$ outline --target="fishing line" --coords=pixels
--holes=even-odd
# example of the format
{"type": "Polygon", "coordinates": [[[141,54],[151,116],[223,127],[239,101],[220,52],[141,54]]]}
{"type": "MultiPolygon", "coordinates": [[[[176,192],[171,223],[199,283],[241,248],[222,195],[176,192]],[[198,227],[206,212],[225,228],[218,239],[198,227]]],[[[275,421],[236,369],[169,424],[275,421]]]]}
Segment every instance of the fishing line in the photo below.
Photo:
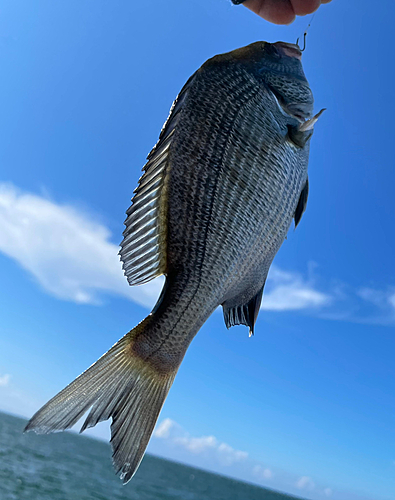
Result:
{"type": "MultiPolygon", "coordinates": [[[[303,52],[306,48],[306,39],[308,31],[315,17],[316,13],[315,11],[310,21],[303,34],[303,49],[299,49],[303,52]]],[[[295,44],[299,46],[299,43],[300,37],[298,37],[295,44]]]]}

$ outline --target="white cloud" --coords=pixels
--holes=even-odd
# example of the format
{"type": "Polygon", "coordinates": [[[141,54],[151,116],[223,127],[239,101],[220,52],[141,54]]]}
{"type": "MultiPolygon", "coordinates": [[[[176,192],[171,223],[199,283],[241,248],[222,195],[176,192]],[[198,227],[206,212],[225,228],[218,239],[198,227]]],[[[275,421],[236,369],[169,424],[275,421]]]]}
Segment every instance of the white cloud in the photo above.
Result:
{"type": "Polygon", "coordinates": [[[325,488],[323,492],[326,497],[330,497],[332,494],[332,489],[330,488],[325,488]]]}
{"type": "Polygon", "coordinates": [[[146,285],[131,288],[123,275],[118,255],[118,246],[110,242],[110,232],[105,226],[95,221],[88,215],[70,206],[57,204],[46,198],[34,194],[24,193],[10,184],[2,183],[0,187],[0,251],[16,261],[26,270],[31,273],[45,290],[58,298],[79,303],[97,303],[102,292],[112,293],[126,297],[142,305],[150,307],[154,304],[162,286],[163,280],[156,280],[146,285]]]}
{"type": "Polygon", "coordinates": [[[218,449],[219,445],[216,438],[213,436],[204,436],[200,437],[182,437],[174,438],[174,442],[181,445],[193,453],[199,454],[208,449],[218,449]]]}
{"type": "Polygon", "coordinates": [[[158,425],[153,434],[155,437],[162,438],[168,438],[171,430],[174,426],[175,424],[176,423],[169,418],[167,418],[164,420],[158,425]]]}
{"type": "MultiPolygon", "coordinates": [[[[130,287],[123,275],[118,254],[118,247],[110,241],[110,232],[104,225],[97,222],[89,215],[69,205],[61,205],[45,197],[19,190],[11,184],[0,183],[0,251],[16,261],[26,270],[31,273],[42,287],[51,294],[61,299],[82,303],[98,303],[102,293],[110,293],[124,296],[146,307],[153,307],[163,285],[163,278],[139,287],[130,287]]],[[[269,274],[267,288],[262,306],[263,309],[277,311],[302,309],[326,305],[330,300],[329,296],[314,289],[312,284],[304,281],[298,274],[285,272],[274,267],[269,274]]]]}
{"type": "Polygon", "coordinates": [[[395,309],[395,295],[394,291],[389,289],[385,290],[379,290],[367,287],[363,287],[357,291],[357,295],[365,301],[369,302],[377,307],[377,308],[390,310],[395,309]]]}
{"type": "Polygon", "coordinates": [[[267,468],[266,467],[263,471],[263,477],[267,479],[271,479],[273,476],[273,474],[271,470],[267,468]]]}
{"type": "Polygon", "coordinates": [[[226,443],[220,441],[213,435],[208,436],[194,437],[184,430],[181,426],[171,419],[167,418],[158,424],[153,434],[154,437],[168,441],[171,445],[179,447],[194,455],[203,455],[208,456],[223,466],[230,466],[236,463],[245,461],[248,457],[248,453],[244,451],[236,450],[226,443]]]}
{"type": "Polygon", "coordinates": [[[219,462],[223,465],[228,466],[232,465],[232,464],[245,461],[248,457],[248,452],[233,449],[232,447],[225,443],[220,443],[217,449],[219,462]]]}
{"type": "Polygon", "coordinates": [[[324,305],[328,302],[326,295],[311,288],[301,286],[297,284],[294,284],[289,286],[278,286],[269,294],[265,295],[265,298],[262,304],[262,309],[278,311],[291,310],[296,310],[305,309],[311,307],[318,307],[324,305]]]}
{"type": "Polygon", "coordinates": [[[9,383],[11,376],[9,374],[5,374],[1,376],[0,377],[0,387],[6,387],[9,383]]]}
{"type": "Polygon", "coordinates": [[[305,489],[311,491],[315,488],[315,484],[310,477],[306,476],[303,476],[299,478],[296,483],[296,487],[299,489],[305,489]]]}
{"type": "Polygon", "coordinates": [[[273,265],[268,276],[267,285],[261,307],[262,309],[275,311],[296,310],[321,307],[330,303],[332,299],[330,295],[326,294],[315,289],[312,282],[306,281],[298,274],[282,271],[273,265]]]}
{"type": "Polygon", "coordinates": [[[0,384],[0,410],[25,417],[31,417],[32,415],[45,401],[38,399],[33,395],[27,391],[15,386],[15,384],[11,382],[11,378],[8,374],[0,378],[4,383],[0,384]]]}
{"type": "Polygon", "coordinates": [[[368,287],[364,287],[357,290],[356,295],[364,301],[361,310],[357,319],[366,323],[379,324],[394,324],[395,320],[395,295],[393,287],[387,287],[384,289],[376,289],[368,287]]]}
{"type": "MultiPolygon", "coordinates": [[[[134,287],[129,286],[123,274],[118,254],[118,246],[111,241],[111,234],[107,227],[80,209],[72,206],[56,203],[47,197],[21,191],[11,184],[0,183],[0,252],[14,260],[30,274],[44,290],[57,298],[83,304],[98,304],[103,294],[113,294],[124,297],[148,308],[154,305],[163,285],[164,277],[159,278],[145,285],[134,287]]],[[[334,287],[327,286],[325,292],[318,289],[315,279],[293,272],[286,272],[273,265],[270,270],[261,307],[265,310],[276,311],[286,311],[307,310],[324,318],[371,323],[395,324],[395,289],[379,290],[368,288],[353,290],[348,287],[346,293],[338,293],[334,287]],[[373,306],[373,311],[365,311],[367,302],[373,306]]]]}
{"type": "Polygon", "coordinates": [[[380,308],[384,306],[388,306],[390,302],[391,297],[390,297],[388,292],[383,291],[374,289],[367,287],[363,287],[357,291],[357,295],[364,300],[373,304],[380,308]]]}
{"type": "Polygon", "coordinates": [[[259,465],[255,465],[253,468],[252,472],[254,476],[258,479],[263,480],[271,479],[273,477],[273,473],[271,469],[263,467],[264,466],[259,465]]]}

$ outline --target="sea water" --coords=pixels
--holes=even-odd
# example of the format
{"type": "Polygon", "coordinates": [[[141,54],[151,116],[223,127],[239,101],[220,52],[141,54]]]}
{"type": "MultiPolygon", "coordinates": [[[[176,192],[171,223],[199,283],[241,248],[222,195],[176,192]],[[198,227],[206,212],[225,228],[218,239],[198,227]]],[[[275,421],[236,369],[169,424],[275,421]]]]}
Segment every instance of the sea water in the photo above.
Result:
{"type": "Polygon", "coordinates": [[[290,500],[291,497],[259,487],[149,455],[146,455],[134,477],[125,487],[114,473],[111,462],[111,449],[107,443],[68,432],[47,436],[21,433],[27,421],[0,412],[0,500],[290,500]]]}

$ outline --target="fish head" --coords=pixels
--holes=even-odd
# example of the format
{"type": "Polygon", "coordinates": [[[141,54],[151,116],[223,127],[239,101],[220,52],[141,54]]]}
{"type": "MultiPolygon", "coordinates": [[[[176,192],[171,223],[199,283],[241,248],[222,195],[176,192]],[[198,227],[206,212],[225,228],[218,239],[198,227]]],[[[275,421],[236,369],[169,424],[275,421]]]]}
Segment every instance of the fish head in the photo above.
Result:
{"type": "Polygon", "coordinates": [[[302,57],[302,51],[299,46],[299,45],[286,42],[280,42],[282,41],[271,44],[265,43],[267,52],[274,50],[281,56],[290,57],[291,60],[296,58],[297,60],[301,61],[302,57]]]}
{"type": "Polygon", "coordinates": [[[314,101],[312,93],[302,67],[302,52],[298,45],[285,42],[270,43],[259,41],[229,53],[234,63],[243,65],[245,69],[266,86],[275,96],[283,110],[298,121],[303,122],[312,116],[314,101]]]}
{"type": "Polygon", "coordinates": [[[259,41],[225,54],[215,57],[219,59],[236,61],[259,72],[265,70],[269,69],[285,75],[292,75],[306,80],[303,70],[301,61],[302,57],[302,52],[298,45],[285,42],[280,42],[272,43],[259,41]]]}

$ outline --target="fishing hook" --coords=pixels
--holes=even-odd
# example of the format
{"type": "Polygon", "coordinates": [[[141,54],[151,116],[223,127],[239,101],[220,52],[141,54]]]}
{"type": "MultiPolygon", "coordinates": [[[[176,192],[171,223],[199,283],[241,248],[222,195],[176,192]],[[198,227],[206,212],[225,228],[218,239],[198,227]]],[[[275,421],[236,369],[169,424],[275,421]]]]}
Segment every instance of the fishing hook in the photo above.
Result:
{"type": "MultiPolygon", "coordinates": [[[[303,49],[300,49],[302,53],[306,48],[306,40],[308,31],[314,19],[316,13],[315,12],[311,19],[303,34],[303,49]]],[[[299,43],[300,37],[298,37],[296,41],[296,44],[299,48],[299,43]]]]}
{"type": "MultiPolygon", "coordinates": [[[[303,50],[301,47],[300,49],[302,53],[305,49],[306,47],[306,40],[307,34],[307,30],[306,30],[303,35],[304,36],[303,41],[303,50]]],[[[299,48],[299,41],[300,37],[298,37],[296,41],[296,44],[299,48]]]]}

